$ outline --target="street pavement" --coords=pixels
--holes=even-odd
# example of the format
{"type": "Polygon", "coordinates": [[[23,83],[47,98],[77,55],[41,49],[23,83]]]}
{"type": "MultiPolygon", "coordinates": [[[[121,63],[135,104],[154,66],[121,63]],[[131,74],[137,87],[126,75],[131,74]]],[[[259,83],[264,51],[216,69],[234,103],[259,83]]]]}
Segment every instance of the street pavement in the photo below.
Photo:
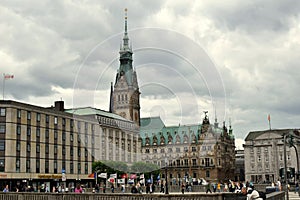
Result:
{"type": "Polygon", "coordinates": [[[289,200],[299,200],[300,198],[299,194],[294,192],[289,192],[289,200]]]}

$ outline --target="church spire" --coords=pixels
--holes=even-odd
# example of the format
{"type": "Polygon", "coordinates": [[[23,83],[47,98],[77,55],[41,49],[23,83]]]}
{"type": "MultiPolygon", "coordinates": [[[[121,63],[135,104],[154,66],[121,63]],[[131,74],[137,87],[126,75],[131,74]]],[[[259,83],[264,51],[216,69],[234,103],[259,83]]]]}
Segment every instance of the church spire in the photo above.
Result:
{"type": "Polygon", "coordinates": [[[127,51],[125,50],[130,50],[129,43],[129,39],[127,29],[127,8],[125,8],[125,29],[123,39],[123,46],[122,50],[127,51]]]}

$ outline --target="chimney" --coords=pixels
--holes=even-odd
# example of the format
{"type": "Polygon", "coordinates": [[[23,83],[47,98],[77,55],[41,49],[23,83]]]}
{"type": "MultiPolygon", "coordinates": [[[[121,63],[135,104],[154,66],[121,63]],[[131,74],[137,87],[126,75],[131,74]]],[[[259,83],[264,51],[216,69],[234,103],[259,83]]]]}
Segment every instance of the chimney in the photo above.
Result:
{"type": "Polygon", "coordinates": [[[59,111],[64,111],[64,101],[55,101],[55,105],[54,110],[59,111]]]}

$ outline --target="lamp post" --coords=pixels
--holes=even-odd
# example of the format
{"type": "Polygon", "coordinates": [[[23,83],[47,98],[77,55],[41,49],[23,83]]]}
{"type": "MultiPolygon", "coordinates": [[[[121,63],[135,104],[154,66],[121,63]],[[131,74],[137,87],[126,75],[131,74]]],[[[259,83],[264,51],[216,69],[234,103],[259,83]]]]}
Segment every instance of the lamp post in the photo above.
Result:
{"type": "Polygon", "coordinates": [[[286,200],[289,200],[288,190],[287,175],[287,163],[286,148],[286,138],[287,134],[284,134],[284,172],[285,188],[286,196],[286,200]]]}
{"type": "Polygon", "coordinates": [[[165,186],[166,187],[165,190],[165,194],[169,194],[168,189],[168,174],[167,169],[168,163],[168,159],[169,158],[165,157],[165,164],[166,162],[165,171],[165,178],[166,176],[165,181],[166,181],[165,186]]]}

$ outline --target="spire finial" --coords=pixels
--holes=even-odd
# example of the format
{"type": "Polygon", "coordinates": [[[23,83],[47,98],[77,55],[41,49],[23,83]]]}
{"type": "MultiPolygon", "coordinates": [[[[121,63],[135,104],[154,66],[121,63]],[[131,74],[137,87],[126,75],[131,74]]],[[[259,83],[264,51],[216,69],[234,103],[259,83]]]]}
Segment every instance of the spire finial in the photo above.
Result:
{"type": "Polygon", "coordinates": [[[126,7],[124,11],[125,11],[125,33],[127,33],[127,17],[128,19],[127,14],[128,9],[126,7]]]}
{"type": "Polygon", "coordinates": [[[127,50],[131,49],[129,47],[129,41],[127,29],[127,17],[128,19],[127,15],[127,11],[128,11],[126,7],[125,10],[125,28],[123,40],[123,50],[127,50]]]}

